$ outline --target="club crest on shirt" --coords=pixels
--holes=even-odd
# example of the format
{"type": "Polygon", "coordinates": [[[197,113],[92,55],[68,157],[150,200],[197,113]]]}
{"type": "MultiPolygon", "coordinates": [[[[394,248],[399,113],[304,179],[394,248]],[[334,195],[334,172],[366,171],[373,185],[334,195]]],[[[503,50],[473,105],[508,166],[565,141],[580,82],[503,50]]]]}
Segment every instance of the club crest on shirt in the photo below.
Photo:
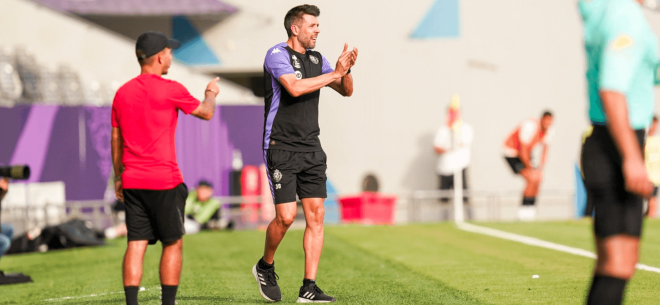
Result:
{"type": "Polygon", "coordinates": [[[297,79],[302,79],[302,77],[303,77],[301,72],[299,71],[295,71],[295,75],[297,79]]]}
{"type": "Polygon", "coordinates": [[[613,48],[618,51],[624,49],[633,45],[633,41],[631,37],[627,35],[620,35],[620,36],[616,38],[614,42],[612,44],[613,48]]]}
{"type": "Polygon", "coordinates": [[[297,55],[292,55],[292,59],[293,65],[294,67],[299,69],[300,67],[301,69],[301,65],[300,62],[296,56],[297,55]]]}
{"type": "Polygon", "coordinates": [[[310,55],[309,58],[314,64],[318,64],[319,62],[318,58],[312,55],[310,55]]]}
{"type": "Polygon", "coordinates": [[[273,173],[273,179],[275,183],[276,181],[276,183],[281,181],[282,177],[282,173],[278,170],[276,169],[273,173]]]}

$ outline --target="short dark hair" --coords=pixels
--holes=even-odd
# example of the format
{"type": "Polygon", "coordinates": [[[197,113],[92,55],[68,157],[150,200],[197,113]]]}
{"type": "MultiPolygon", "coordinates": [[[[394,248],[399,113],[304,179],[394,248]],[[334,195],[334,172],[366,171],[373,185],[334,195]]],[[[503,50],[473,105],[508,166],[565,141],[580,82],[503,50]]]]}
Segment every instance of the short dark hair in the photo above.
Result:
{"type": "Polygon", "coordinates": [[[543,118],[547,116],[553,117],[553,113],[549,110],[545,110],[542,115],[541,117],[543,118]]]}
{"type": "Polygon", "coordinates": [[[209,181],[205,180],[200,180],[198,184],[198,187],[208,187],[212,188],[212,184],[209,181]]]}
{"type": "Polygon", "coordinates": [[[292,34],[291,28],[292,24],[301,19],[303,15],[308,14],[317,17],[320,15],[320,10],[317,6],[313,5],[303,4],[305,5],[300,5],[293,8],[288,11],[284,19],[284,25],[288,35],[288,37],[291,37],[293,33],[292,34]]]}

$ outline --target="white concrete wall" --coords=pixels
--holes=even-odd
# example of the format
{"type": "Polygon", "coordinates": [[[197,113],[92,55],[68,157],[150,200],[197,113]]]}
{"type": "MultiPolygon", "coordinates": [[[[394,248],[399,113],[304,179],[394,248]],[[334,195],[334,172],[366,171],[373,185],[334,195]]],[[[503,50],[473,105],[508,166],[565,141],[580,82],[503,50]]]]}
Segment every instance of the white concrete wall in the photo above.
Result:
{"type": "MultiPolygon", "coordinates": [[[[25,46],[33,52],[38,62],[47,66],[56,66],[62,64],[67,64],[79,72],[83,82],[98,81],[109,84],[114,82],[122,84],[139,74],[140,70],[135,55],[135,43],[101,28],[94,24],[72,16],[68,16],[25,0],[1,0],[0,7],[0,43],[4,47],[25,46]]],[[[199,98],[203,98],[206,85],[214,77],[195,72],[181,64],[173,63],[169,74],[165,77],[179,81],[190,90],[191,94],[199,98]]],[[[253,103],[258,101],[250,91],[223,81],[221,85],[221,93],[218,99],[219,103],[253,103]]]]}
{"type": "MultiPolygon", "coordinates": [[[[551,109],[555,112],[556,136],[550,151],[543,188],[547,190],[570,191],[574,184],[573,167],[578,157],[582,130],[587,126],[585,73],[581,20],[574,0],[526,1],[522,0],[460,1],[460,38],[451,39],[411,40],[409,36],[435,0],[362,2],[339,0],[311,1],[321,8],[320,24],[322,30],[316,47],[333,63],[346,43],[360,48],[360,56],[353,72],[355,91],[352,98],[343,98],[328,89],[322,91],[320,115],[323,146],[328,155],[328,175],[342,193],[358,191],[362,177],[372,171],[380,178],[383,191],[404,194],[412,190],[436,188],[432,142],[435,131],[444,121],[444,112],[453,93],[459,93],[462,99],[465,121],[473,125],[476,134],[470,177],[471,188],[479,190],[521,190],[524,182],[511,173],[502,156],[501,144],[506,136],[523,118],[540,115],[542,110],[551,109]]],[[[287,38],[282,23],[286,11],[301,1],[249,1],[227,0],[240,8],[240,12],[205,33],[206,39],[224,60],[223,69],[261,71],[266,49],[287,38]]],[[[656,30],[660,30],[660,14],[649,13],[648,17],[656,30]]]]}

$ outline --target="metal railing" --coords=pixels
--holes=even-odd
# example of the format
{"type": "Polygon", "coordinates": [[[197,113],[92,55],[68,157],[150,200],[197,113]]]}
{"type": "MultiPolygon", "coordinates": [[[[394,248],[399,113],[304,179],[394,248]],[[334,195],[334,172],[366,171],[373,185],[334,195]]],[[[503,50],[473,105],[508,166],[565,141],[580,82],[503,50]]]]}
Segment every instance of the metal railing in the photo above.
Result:
{"type": "MultiPolygon", "coordinates": [[[[468,198],[468,203],[464,207],[468,220],[497,221],[516,219],[516,213],[522,197],[521,191],[480,191],[464,190],[463,195],[468,198]]],[[[452,203],[454,194],[453,190],[421,190],[412,192],[407,208],[407,222],[420,222],[453,220],[453,205],[439,201],[445,199],[452,203]]],[[[573,215],[573,205],[574,195],[572,191],[549,190],[541,192],[537,198],[538,219],[570,219],[573,215]]]]}

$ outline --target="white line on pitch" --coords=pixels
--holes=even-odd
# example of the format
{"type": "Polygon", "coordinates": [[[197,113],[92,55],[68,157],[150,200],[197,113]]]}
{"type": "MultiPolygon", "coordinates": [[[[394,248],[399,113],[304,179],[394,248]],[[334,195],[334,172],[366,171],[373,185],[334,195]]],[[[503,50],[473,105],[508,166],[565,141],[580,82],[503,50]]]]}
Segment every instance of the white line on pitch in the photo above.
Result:
{"type": "MultiPolygon", "coordinates": [[[[482,234],[503,239],[514,241],[525,244],[554,250],[590,258],[595,259],[597,255],[592,252],[582,249],[576,248],[554,243],[531,237],[516,234],[466,223],[460,223],[456,226],[462,230],[470,232],[482,234]]],[[[660,268],[638,263],[636,266],[637,269],[653,272],[660,273],[660,268]]]]}
{"type": "MultiPolygon", "coordinates": [[[[78,296],[74,296],[57,298],[53,298],[44,300],[45,302],[56,301],[60,301],[76,299],[86,298],[104,296],[106,295],[124,293],[124,291],[119,291],[121,292],[111,292],[94,294],[88,295],[78,296]]],[[[161,287],[157,287],[146,289],[142,286],[139,291],[145,291],[157,289],[161,289],[161,287]]]]}

